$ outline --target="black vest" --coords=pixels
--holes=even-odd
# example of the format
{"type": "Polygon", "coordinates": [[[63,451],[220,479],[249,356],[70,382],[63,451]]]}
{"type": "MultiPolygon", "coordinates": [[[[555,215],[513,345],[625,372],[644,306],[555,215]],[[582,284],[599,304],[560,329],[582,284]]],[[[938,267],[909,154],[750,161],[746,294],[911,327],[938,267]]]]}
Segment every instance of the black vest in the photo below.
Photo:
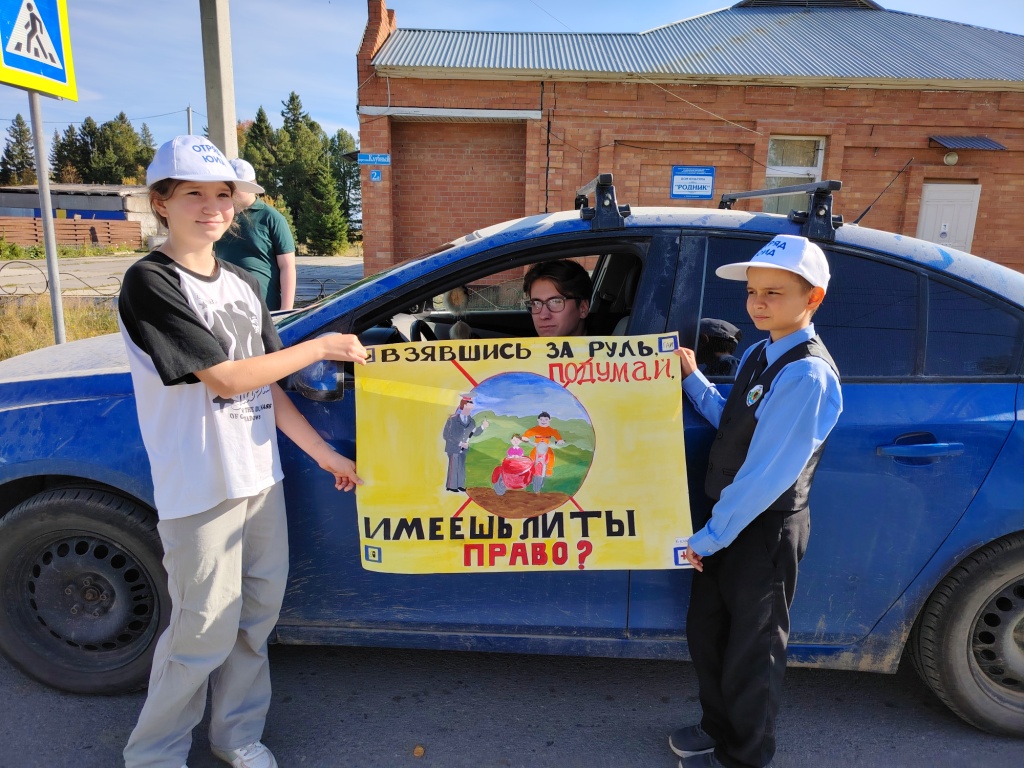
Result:
{"type": "MultiPolygon", "coordinates": [[[[751,351],[735,378],[735,382],[722,412],[719,429],[711,449],[705,485],[706,493],[716,501],[720,499],[722,491],[731,483],[745,460],[757,422],[755,413],[760,402],[768,393],[778,373],[789,363],[809,357],[819,357],[829,364],[838,376],[838,369],[819,337],[798,345],[787,352],[752,382],[750,378],[754,372],[760,351],[751,351]],[[758,384],[763,388],[761,397],[751,404],[747,404],[748,393],[758,384]]],[[[767,508],[774,511],[797,511],[807,507],[811,483],[825,445],[824,441],[813,454],[794,484],[767,508]]]]}

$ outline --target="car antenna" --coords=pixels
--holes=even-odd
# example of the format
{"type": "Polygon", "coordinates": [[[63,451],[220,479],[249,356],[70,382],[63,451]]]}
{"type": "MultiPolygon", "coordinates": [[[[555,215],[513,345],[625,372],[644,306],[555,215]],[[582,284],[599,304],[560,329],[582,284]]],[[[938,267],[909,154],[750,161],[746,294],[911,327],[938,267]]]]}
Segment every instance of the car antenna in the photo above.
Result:
{"type": "Polygon", "coordinates": [[[900,171],[899,171],[889,183],[875,199],[851,224],[857,225],[864,218],[874,205],[885,193],[889,188],[908,167],[913,162],[914,158],[912,156],[900,171]]]}

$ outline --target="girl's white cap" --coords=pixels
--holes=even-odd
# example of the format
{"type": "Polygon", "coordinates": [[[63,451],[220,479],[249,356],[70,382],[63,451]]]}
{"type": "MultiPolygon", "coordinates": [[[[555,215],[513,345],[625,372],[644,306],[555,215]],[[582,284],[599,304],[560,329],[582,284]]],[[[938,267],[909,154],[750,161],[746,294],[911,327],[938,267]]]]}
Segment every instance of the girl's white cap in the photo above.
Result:
{"type": "Polygon", "coordinates": [[[788,235],[776,235],[772,240],[755,254],[749,261],[724,265],[716,269],[716,275],[725,279],[746,281],[748,267],[774,268],[791,272],[801,276],[811,284],[827,291],[830,275],[829,265],[821,248],[804,237],[788,235]]]}
{"type": "Polygon", "coordinates": [[[189,135],[175,137],[159,147],[147,170],[147,186],[165,179],[173,179],[200,182],[232,182],[238,190],[259,194],[264,192],[263,188],[252,181],[239,179],[235,171],[221,151],[206,138],[189,135]]]}

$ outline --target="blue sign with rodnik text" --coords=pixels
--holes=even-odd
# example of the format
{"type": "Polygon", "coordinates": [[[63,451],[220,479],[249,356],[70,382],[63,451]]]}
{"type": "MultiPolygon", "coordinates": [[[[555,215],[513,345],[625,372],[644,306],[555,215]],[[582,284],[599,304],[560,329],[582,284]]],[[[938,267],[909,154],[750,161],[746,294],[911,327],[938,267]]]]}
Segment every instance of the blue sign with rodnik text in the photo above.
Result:
{"type": "Polygon", "coordinates": [[[715,170],[714,166],[673,166],[670,193],[670,197],[674,199],[712,199],[714,191],[715,170]]]}

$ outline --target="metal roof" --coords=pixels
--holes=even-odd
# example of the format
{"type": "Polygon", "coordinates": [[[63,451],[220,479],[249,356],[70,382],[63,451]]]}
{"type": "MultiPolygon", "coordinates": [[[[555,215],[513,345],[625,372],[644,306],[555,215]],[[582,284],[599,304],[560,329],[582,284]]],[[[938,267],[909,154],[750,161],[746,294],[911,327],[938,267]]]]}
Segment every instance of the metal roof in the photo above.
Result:
{"type": "Polygon", "coordinates": [[[372,60],[379,74],[390,76],[502,77],[539,77],[682,80],[700,78],[704,81],[742,78],[854,80],[869,83],[892,81],[943,81],[1024,82],[1024,36],[913,14],[844,3],[808,6],[775,3],[745,7],[743,3],[639,33],[534,33],[396,29],[372,60]]]}
{"type": "Polygon", "coordinates": [[[1007,149],[1005,146],[993,140],[983,136],[930,136],[929,139],[943,147],[949,149],[962,149],[991,150],[998,151],[1007,149]]]}

